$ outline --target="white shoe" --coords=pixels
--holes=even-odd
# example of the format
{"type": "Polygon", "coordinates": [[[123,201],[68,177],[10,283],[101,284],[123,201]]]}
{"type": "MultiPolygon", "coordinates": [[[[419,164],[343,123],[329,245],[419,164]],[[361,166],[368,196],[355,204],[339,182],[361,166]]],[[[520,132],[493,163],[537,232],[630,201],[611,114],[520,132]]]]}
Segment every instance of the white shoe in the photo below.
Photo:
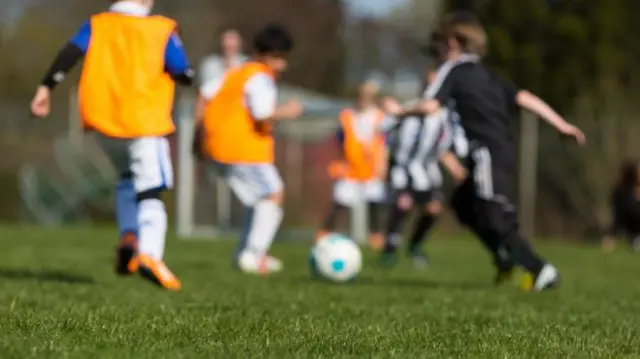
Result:
{"type": "Polygon", "coordinates": [[[261,256],[249,251],[243,251],[238,258],[238,266],[243,272],[257,274],[267,274],[279,272],[283,269],[283,264],[279,259],[267,255],[261,256]]]}
{"type": "Polygon", "coordinates": [[[536,278],[533,287],[531,291],[538,292],[556,287],[559,283],[559,274],[556,268],[550,264],[546,264],[539,273],[536,278]]]}

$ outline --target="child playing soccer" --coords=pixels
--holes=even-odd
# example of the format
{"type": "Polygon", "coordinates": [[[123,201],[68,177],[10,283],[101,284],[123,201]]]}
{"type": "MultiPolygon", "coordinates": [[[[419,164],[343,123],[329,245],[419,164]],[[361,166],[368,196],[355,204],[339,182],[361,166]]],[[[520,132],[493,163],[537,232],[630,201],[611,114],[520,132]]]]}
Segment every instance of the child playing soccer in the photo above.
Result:
{"type": "Polygon", "coordinates": [[[95,132],[101,145],[120,173],[121,181],[117,188],[117,219],[122,236],[116,263],[116,271],[121,274],[138,273],[168,290],[180,290],[181,283],[163,262],[167,224],[167,213],[161,198],[162,192],[173,187],[172,167],[167,136],[176,131],[171,116],[176,82],[186,85],[192,84],[193,74],[177,33],[177,23],[167,17],[150,15],[154,0],[113,1],[109,11],[94,15],[59,53],[36,93],[31,105],[31,112],[38,117],[46,117],[50,111],[51,92],[80,59],[85,57],[79,88],[79,102],[81,117],[86,130],[95,132]]]}
{"type": "Polygon", "coordinates": [[[379,130],[386,117],[384,113],[378,108],[376,98],[378,90],[377,85],[370,82],[366,82],[360,86],[358,102],[355,108],[347,108],[340,113],[339,121],[338,140],[344,160],[344,173],[332,173],[336,180],[334,184],[332,206],[316,238],[319,238],[334,230],[339,217],[359,199],[360,189],[364,195],[369,211],[369,244],[373,249],[380,250],[383,243],[383,239],[380,226],[380,213],[386,199],[384,179],[386,163],[386,153],[384,136],[379,130]]]}
{"type": "MultiPolygon", "coordinates": [[[[400,120],[395,129],[388,134],[393,145],[390,150],[389,183],[392,190],[385,245],[380,261],[383,266],[390,266],[396,263],[396,253],[406,218],[412,209],[418,210],[419,214],[408,244],[408,254],[417,268],[424,268],[428,263],[428,259],[421,247],[428,233],[436,222],[442,207],[442,175],[439,167],[441,162],[458,181],[462,181],[467,174],[455,155],[465,158],[467,145],[464,133],[455,119],[456,114],[453,108],[446,108],[429,118],[414,116],[400,120]]],[[[438,64],[435,60],[428,70],[425,79],[427,84],[432,81],[438,64]]]]}
{"type": "Polygon", "coordinates": [[[243,245],[236,260],[239,267],[243,272],[265,274],[279,271],[283,268],[281,261],[267,254],[283,217],[282,205],[284,194],[283,183],[274,164],[274,141],[271,127],[278,121],[295,119],[302,114],[302,106],[294,100],[277,107],[276,77],[287,68],[287,56],[293,48],[293,42],[287,30],[278,24],[265,26],[255,37],[253,43],[253,58],[239,67],[228,71],[221,81],[207,84],[202,87],[198,101],[196,114],[201,133],[199,153],[210,162],[217,174],[223,177],[239,200],[247,207],[247,217],[241,240],[243,245]]]}
{"type": "Polygon", "coordinates": [[[482,26],[473,15],[466,13],[455,13],[446,17],[439,29],[441,47],[445,49],[447,62],[441,68],[427,91],[426,99],[404,109],[400,115],[413,113],[434,114],[450,101],[455,100],[456,108],[470,144],[470,153],[466,165],[470,176],[456,189],[451,202],[459,218],[477,234],[494,239],[509,250],[516,262],[524,267],[531,276],[530,290],[539,291],[554,287],[559,283],[559,274],[555,267],[541,258],[535,253],[527,239],[520,233],[516,209],[511,200],[511,180],[514,174],[516,149],[508,127],[514,107],[518,106],[533,112],[557,129],[559,133],[575,139],[580,145],[586,141],[581,130],[568,123],[543,101],[531,93],[504,82],[487,69],[481,61],[487,47],[486,35],[482,26]]]}

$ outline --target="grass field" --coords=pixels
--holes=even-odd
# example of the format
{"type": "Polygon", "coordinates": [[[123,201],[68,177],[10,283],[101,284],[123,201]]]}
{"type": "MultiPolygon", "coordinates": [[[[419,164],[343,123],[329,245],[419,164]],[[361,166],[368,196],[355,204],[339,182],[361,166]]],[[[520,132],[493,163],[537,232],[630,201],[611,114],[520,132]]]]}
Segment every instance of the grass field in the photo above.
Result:
{"type": "Polygon", "coordinates": [[[184,282],[184,292],[168,294],[137,278],[119,279],[112,272],[113,232],[78,229],[62,231],[0,228],[0,358],[302,358],[313,357],[336,358],[354,357],[401,358],[609,358],[640,357],[640,258],[624,251],[603,255],[596,249],[541,244],[542,251],[557,263],[563,276],[563,285],[558,291],[538,294],[523,294],[514,286],[492,288],[489,260],[475,241],[436,240],[429,246],[434,266],[425,272],[416,272],[405,262],[389,273],[375,267],[373,254],[367,253],[364,272],[356,283],[342,286],[310,281],[307,265],[307,246],[300,244],[280,244],[274,250],[285,262],[285,273],[269,278],[246,277],[230,268],[231,242],[185,242],[170,240],[167,261],[184,282]]]}

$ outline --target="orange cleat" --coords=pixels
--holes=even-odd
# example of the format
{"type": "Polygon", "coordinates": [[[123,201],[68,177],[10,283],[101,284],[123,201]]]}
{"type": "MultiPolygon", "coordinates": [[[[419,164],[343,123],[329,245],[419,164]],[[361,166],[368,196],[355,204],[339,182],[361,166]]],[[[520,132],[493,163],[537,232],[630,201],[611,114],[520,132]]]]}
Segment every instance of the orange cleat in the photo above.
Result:
{"type": "Polygon", "coordinates": [[[384,246],[384,236],[380,233],[372,233],[369,237],[369,244],[370,248],[375,250],[378,251],[382,250],[384,246]]]}
{"type": "Polygon", "coordinates": [[[330,233],[324,229],[317,232],[315,238],[315,242],[317,242],[324,237],[330,233]]]}
{"type": "Polygon", "coordinates": [[[138,261],[136,257],[137,252],[138,240],[135,234],[131,233],[125,233],[121,238],[117,250],[116,257],[115,272],[120,275],[130,275],[134,273],[138,270],[138,261]]]}
{"type": "Polygon", "coordinates": [[[179,291],[182,287],[181,283],[178,279],[168,268],[163,261],[155,260],[148,256],[143,254],[138,256],[139,267],[138,272],[142,277],[158,285],[167,290],[174,291],[179,291]]]}

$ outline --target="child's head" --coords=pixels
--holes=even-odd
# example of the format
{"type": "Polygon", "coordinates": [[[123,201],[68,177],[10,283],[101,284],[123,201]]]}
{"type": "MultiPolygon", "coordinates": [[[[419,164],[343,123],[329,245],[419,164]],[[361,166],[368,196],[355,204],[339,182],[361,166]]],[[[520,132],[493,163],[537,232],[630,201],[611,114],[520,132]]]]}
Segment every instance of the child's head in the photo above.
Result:
{"type": "Polygon", "coordinates": [[[288,55],[293,48],[294,44],[289,32],[282,26],[278,24],[269,24],[257,33],[253,40],[254,53],[262,62],[277,72],[282,72],[286,69],[288,64],[287,59],[288,55]]]}
{"type": "Polygon", "coordinates": [[[488,41],[486,33],[482,25],[475,15],[469,12],[460,11],[448,14],[443,19],[439,28],[434,34],[432,40],[435,38],[437,44],[446,51],[446,59],[454,58],[463,53],[476,55],[483,57],[487,52],[488,41]]]}
{"type": "Polygon", "coordinates": [[[358,99],[361,104],[371,104],[375,103],[377,97],[379,92],[379,86],[375,82],[371,81],[366,81],[361,83],[358,89],[358,99]]]}

